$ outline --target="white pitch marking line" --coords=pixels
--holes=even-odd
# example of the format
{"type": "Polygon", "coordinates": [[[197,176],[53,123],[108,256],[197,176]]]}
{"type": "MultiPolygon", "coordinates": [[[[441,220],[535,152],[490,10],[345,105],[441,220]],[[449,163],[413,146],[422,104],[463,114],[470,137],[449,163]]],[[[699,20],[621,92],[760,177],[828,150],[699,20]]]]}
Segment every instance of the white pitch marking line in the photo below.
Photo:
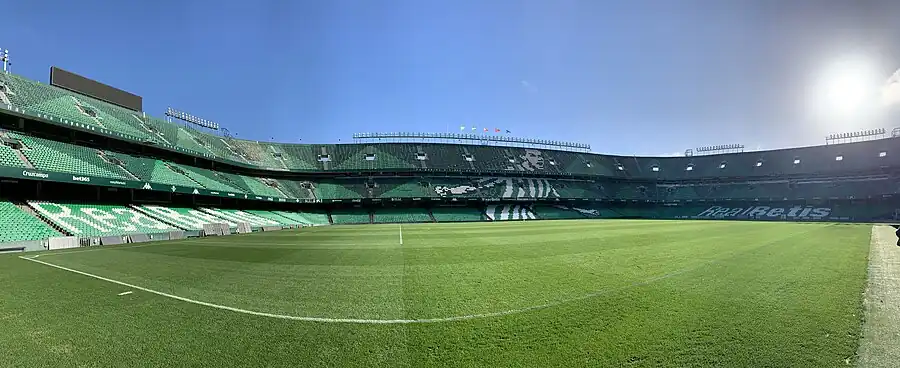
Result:
{"type": "Polygon", "coordinates": [[[695,270],[711,264],[715,264],[743,253],[773,244],[780,240],[785,240],[795,236],[808,233],[813,230],[792,234],[783,238],[766,243],[761,246],[752,248],[731,256],[707,261],[691,267],[687,267],[667,274],[614,288],[604,289],[580,296],[561,300],[545,304],[497,312],[446,317],[442,318],[414,319],[366,319],[311,317],[284,315],[241,309],[192,299],[134,285],[47,262],[33,258],[18,256],[22,259],[93,278],[189,303],[235,312],[264,317],[290,320],[329,323],[378,324],[417,324],[451,322],[505,316],[550,308],[577,301],[584,300],[657,282],[695,270]]]}
{"type": "Polygon", "coordinates": [[[399,239],[400,245],[403,245],[402,225],[403,224],[399,225],[399,239]]]}
{"type": "Polygon", "coordinates": [[[130,291],[125,291],[127,292],[123,292],[116,295],[121,296],[132,294],[134,292],[130,291]]]}
{"type": "Polygon", "coordinates": [[[173,243],[150,242],[142,243],[138,245],[130,244],[126,245],[104,246],[80,247],[78,248],[88,248],[86,249],[79,249],[70,251],[66,251],[50,252],[36,255],[32,258],[36,258],[40,256],[51,256],[80,253],[97,251],[123,249],[130,249],[151,246],[165,244],[171,244],[173,243]]]}
{"type": "Polygon", "coordinates": [[[108,282],[189,303],[246,314],[264,317],[291,320],[328,323],[379,324],[421,324],[459,321],[504,316],[545,309],[614,292],[648,284],[682,274],[714,262],[705,262],[694,267],[689,267],[675,272],[616,288],[611,288],[580,296],[546,304],[496,312],[436,318],[418,319],[368,319],[311,317],[284,315],[248,310],[201,301],[175,295],[143,287],[69,268],[40,260],[20,256],[19,258],[74,273],[108,282]]]}

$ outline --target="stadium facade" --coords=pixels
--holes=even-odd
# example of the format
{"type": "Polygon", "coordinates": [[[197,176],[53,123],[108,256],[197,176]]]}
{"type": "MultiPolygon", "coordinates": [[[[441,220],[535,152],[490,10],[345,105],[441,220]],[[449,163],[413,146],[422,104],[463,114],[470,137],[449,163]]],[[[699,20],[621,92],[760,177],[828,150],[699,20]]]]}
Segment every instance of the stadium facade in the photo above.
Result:
{"type": "Polygon", "coordinates": [[[583,218],[734,219],[804,221],[894,222],[900,205],[895,198],[900,157],[894,138],[789,149],[684,157],[633,157],[531,148],[434,143],[297,144],[252,141],[222,137],[146,115],[141,112],[11,74],[0,74],[0,243],[0,248],[18,250],[44,249],[48,238],[72,236],[84,244],[148,239],[178,231],[198,234],[209,223],[249,224],[257,230],[288,226],[356,223],[486,221],[583,218]]]}

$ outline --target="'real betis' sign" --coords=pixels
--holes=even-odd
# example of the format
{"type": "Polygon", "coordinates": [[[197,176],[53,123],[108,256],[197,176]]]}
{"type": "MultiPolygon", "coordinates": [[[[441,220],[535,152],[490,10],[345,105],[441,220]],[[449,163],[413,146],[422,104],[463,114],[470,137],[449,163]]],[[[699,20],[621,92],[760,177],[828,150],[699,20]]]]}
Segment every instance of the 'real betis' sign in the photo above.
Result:
{"type": "Polygon", "coordinates": [[[712,206],[699,213],[696,217],[703,218],[770,218],[774,219],[778,218],[797,219],[822,219],[827,217],[832,213],[832,208],[795,205],[790,207],[755,206],[743,207],[732,207],[712,206]]]}
{"type": "Polygon", "coordinates": [[[49,181],[66,183],[85,184],[108,187],[112,187],[169,192],[174,193],[252,199],[268,201],[306,203],[314,200],[289,199],[273,197],[265,197],[249,196],[244,193],[236,193],[219,191],[149,182],[115,179],[62,173],[23,168],[0,167],[0,177],[49,181]]]}

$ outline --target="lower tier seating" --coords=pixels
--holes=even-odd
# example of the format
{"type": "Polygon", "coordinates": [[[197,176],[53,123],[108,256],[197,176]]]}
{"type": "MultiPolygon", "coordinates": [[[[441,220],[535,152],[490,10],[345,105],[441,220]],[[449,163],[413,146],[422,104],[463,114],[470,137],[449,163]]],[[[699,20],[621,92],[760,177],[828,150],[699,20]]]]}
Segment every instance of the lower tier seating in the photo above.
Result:
{"type": "Polygon", "coordinates": [[[270,211],[277,215],[300,224],[315,225],[329,225],[328,215],[323,212],[300,212],[278,211],[270,211]]]}
{"type": "Polygon", "coordinates": [[[507,204],[505,205],[490,205],[486,206],[485,212],[488,218],[494,221],[521,220],[533,220],[537,218],[528,206],[516,204],[507,204]]]}
{"type": "Polygon", "coordinates": [[[412,209],[379,209],[374,212],[374,221],[377,223],[403,223],[426,222],[430,222],[432,221],[426,209],[410,208],[412,209]]]}
{"type": "Polygon", "coordinates": [[[357,224],[370,223],[370,216],[367,210],[361,209],[357,210],[333,210],[331,216],[334,224],[357,224]]]}
{"type": "Polygon", "coordinates": [[[434,217],[437,222],[456,222],[479,221],[484,221],[484,216],[481,210],[479,209],[467,207],[436,207],[431,210],[434,217]]]}
{"type": "Polygon", "coordinates": [[[40,240],[56,236],[63,236],[60,233],[33,215],[26,212],[11,202],[2,201],[0,204],[0,242],[12,242],[40,240]]]}
{"type": "Polygon", "coordinates": [[[539,219],[579,219],[586,217],[576,210],[562,206],[535,205],[532,209],[539,219]]]}
{"type": "Polygon", "coordinates": [[[65,203],[55,203],[39,201],[29,201],[28,204],[38,213],[72,235],[82,237],[95,237],[121,235],[139,233],[158,233],[177,230],[174,226],[169,225],[132,208],[119,205],[104,205],[65,203]]]}

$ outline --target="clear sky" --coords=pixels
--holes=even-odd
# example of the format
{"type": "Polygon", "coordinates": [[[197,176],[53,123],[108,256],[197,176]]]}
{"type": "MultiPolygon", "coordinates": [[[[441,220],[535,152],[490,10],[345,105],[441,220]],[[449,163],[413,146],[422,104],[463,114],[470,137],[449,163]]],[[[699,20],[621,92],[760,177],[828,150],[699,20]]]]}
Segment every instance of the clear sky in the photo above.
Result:
{"type": "Polygon", "coordinates": [[[821,70],[834,60],[849,56],[866,58],[885,79],[900,65],[900,1],[778,0],[582,0],[444,0],[189,1],[31,0],[5,2],[1,10],[0,47],[10,49],[14,73],[47,82],[51,64],[143,96],[145,111],[160,117],[169,105],[218,122],[242,138],[310,143],[347,142],[353,132],[458,132],[460,126],[509,130],[516,136],[590,143],[596,153],[671,154],[704,145],[741,143],[753,149],[822,143],[825,134],[897,125],[883,115],[829,119],[811,115],[808,100],[821,70]]]}

